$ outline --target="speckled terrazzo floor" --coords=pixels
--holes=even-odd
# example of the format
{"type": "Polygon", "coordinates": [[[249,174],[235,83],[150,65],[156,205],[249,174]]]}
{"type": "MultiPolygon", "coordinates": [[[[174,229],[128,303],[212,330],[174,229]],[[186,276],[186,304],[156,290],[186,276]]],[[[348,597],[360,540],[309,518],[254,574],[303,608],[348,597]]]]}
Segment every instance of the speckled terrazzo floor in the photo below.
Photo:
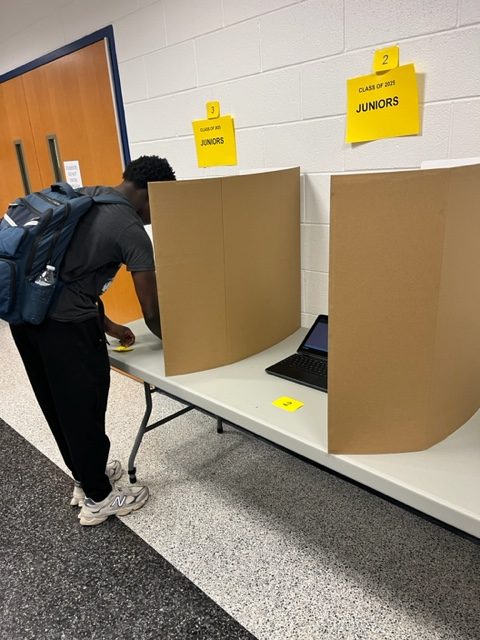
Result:
{"type": "MultiPolygon", "coordinates": [[[[149,484],[153,495],[145,508],[119,522],[113,521],[86,532],[79,527],[65,503],[69,488],[61,471],[57,471],[54,513],[59,519],[58,535],[48,535],[48,521],[28,517],[15,534],[2,533],[14,555],[7,562],[9,579],[1,588],[28,597],[30,588],[46,606],[40,617],[44,627],[56,629],[57,635],[12,635],[14,615],[18,625],[30,610],[21,608],[10,615],[7,638],[134,638],[110,631],[108,616],[100,617],[96,635],[62,636],[51,607],[47,586],[55,583],[64,613],[58,617],[64,625],[77,610],[79,625],[88,624],[88,612],[78,613],[78,592],[60,583],[63,574],[71,584],[92,585],[99,607],[118,606],[114,580],[107,581],[105,591],[99,591],[97,576],[86,574],[77,547],[95,548],[102,577],[113,555],[108,542],[120,535],[123,544],[114,547],[132,555],[138,583],[156,581],[146,592],[166,602],[165,611],[190,611],[196,598],[169,573],[164,581],[155,579],[163,566],[178,570],[202,592],[238,622],[259,640],[441,640],[478,640],[480,625],[480,546],[228,426],[222,436],[216,433],[214,419],[192,412],[146,435],[137,458],[138,480],[149,484]],[[45,583],[30,579],[20,560],[31,556],[35,548],[46,548],[34,542],[39,532],[54,561],[51,568],[39,558],[45,583]],[[65,558],[62,539],[76,541],[71,557],[65,558]],[[72,564],[65,574],[60,569],[63,560],[72,564]],[[132,541],[145,544],[140,553],[132,541]],[[157,594],[165,583],[165,595],[157,594]]],[[[63,470],[56,448],[32,396],[6,326],[0,321],[0,416],[63,470]]],[[[137,382],[113,373],[108,419],[113,455],[126,463],[143,410],[143,389],[137,382]]],[[[11,453],[12,482],[6,494],[21,491],[25,512],[44,495],[43,487],[25,485],[21,469],[30,456],[11,453]]],[[[205,627],[194,635],[184,624],[172,625],[151,636],[135,633],[136,638],[242,638],[205,627]]],[[[126,610],[144,604],[127,570],[119,571],[121,601],[126,610]]],[[[179,406],[173,401],[156,395],[154,412],[157,419],[179,406]]],[[[48,468],[44,473],[49,492],[51,484],[48,468]]]]}
{"type": "Polygon", "coordinates": [[[1,547],[3,579],[0,583],[1,637],[10,640],[38,640],[151,639],[174,640],[178,638],[253,640],[253,636],[242,627],[117,518],[111,519],[104,525],[93,530],[77,526],[78,508],[67,507],[72,485],[64,473],[0,419],[0,463],[3,475],[1,517],[2,536],[1,547]]]}

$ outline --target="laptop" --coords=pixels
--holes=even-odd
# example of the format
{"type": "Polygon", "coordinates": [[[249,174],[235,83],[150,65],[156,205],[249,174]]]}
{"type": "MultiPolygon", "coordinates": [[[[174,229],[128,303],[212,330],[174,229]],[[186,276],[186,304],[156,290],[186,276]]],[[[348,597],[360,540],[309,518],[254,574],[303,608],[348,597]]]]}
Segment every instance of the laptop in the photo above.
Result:
{"type": "Polygon", "coordinates": [[[327,392],[328,370],[328,315],[319,315],[299,347],[296,353],[266,368],[267,373],[327,392]]]}

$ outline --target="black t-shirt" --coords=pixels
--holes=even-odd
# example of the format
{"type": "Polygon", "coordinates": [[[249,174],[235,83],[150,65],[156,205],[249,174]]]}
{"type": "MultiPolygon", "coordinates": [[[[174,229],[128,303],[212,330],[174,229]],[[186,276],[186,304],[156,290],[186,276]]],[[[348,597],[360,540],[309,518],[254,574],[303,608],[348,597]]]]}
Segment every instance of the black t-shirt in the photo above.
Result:
{"type": "MultiPolygon", "coordinates": [[[[94,205],[78,224],[66,253],[60,273],[60,279],[64,284],[57,301],[49,314],[51,319],[67,322],[78,322],[97,316],[96,300],[108,287],[121,265],[125,264],[128,271],[154,271],[153,247],[140,218],[126,197],[125,204],[108,204],[94,205]]],[[[123,197],[118,191],[110,187],[99,186],[80,189],[81,192],[92,196],[108,194],[123,197]]]]}

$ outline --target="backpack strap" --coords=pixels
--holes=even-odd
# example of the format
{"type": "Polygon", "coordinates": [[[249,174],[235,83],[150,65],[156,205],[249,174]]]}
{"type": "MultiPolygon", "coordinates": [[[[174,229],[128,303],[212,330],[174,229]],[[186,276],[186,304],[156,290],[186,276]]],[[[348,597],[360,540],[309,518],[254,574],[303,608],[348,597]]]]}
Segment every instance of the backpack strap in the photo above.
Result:
{"type": "MultiPolygon", "coordinates": [[[[50,186],[52,191],[62,193],[69,198],[81,197],[83,195],[77,191],[69,184],[65,182],[58,182],[50,186]]],[[[93,196],[92,199],[94,203],[101,204],[125,204],[125,198],[121,196],[107,195],[100,195],[98,196],[93,196]]]]}
{"type": "Polygon", "coordinates": [[[71,186],[71,185],[65,182],[58,182],[50,186],[52,191],[61,193],[65,195],[70,198],[80,197],[79,195],[71,186]]]}

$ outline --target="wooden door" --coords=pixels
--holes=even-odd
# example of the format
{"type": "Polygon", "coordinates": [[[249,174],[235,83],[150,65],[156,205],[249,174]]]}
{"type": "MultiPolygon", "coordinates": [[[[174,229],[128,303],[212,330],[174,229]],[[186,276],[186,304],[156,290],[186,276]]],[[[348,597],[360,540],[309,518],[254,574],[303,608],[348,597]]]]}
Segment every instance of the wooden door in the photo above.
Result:
{"type": "Polygon", "coordinates": [[[2,217],[10,202],[26,192],[23,182],[19,163],[21,160],[19,156],[23,156],[27,182],[31,190],[41,189],[43,185],[39,170],[34,140],[29,120],[29,116],[25,99],[22,79],[18,77],[0,84],[0,208],[0,217],[2,217]]]}
{"type": "Polygon", "coordinates": [[[22,77],[42,177],[45,184],[56,180],[52,164],[51,147],[48,143],[49,136],[55,136],[61,169],[64,160],[78,160],[84,185],[99,184],[117,185],[121,180],[122,162],[108,66],[104,41],[100,41],[26,73],[22,77]]]}
{"type": "MultiPolygon", "coordinates": [[[[101,40],[26,73],[5,83],[1,87],[13,83],[4,99],[10,113],[12,96],[20,103],[22,91],[24,95],[24,105],[19,112],[28,115],[22,121],[25,131],[22,136],[16,133],[16,139],[26,136],[28,131],[31,137],[31,147],[35,149],[37,170],[32,190],[44,187],[64,177],[63,162],[69,160],[78,160],[83,184],[88,185],[102,184],[116,186],[122,179],[123,165],[105,40],[101,40]]],[[[122,267],[109,291],[103,297],[107,314],[115,321],[123,323],[142,317],[130,274],[122,267]]],[[[16,174],[15,192],[10,187],[7,200],[22,193],[20,173],[17,163],[9,169],[16,174]]],[[[14,153],[14,144],[8,131],[6,146],[10,145],[14,153]]]]}

